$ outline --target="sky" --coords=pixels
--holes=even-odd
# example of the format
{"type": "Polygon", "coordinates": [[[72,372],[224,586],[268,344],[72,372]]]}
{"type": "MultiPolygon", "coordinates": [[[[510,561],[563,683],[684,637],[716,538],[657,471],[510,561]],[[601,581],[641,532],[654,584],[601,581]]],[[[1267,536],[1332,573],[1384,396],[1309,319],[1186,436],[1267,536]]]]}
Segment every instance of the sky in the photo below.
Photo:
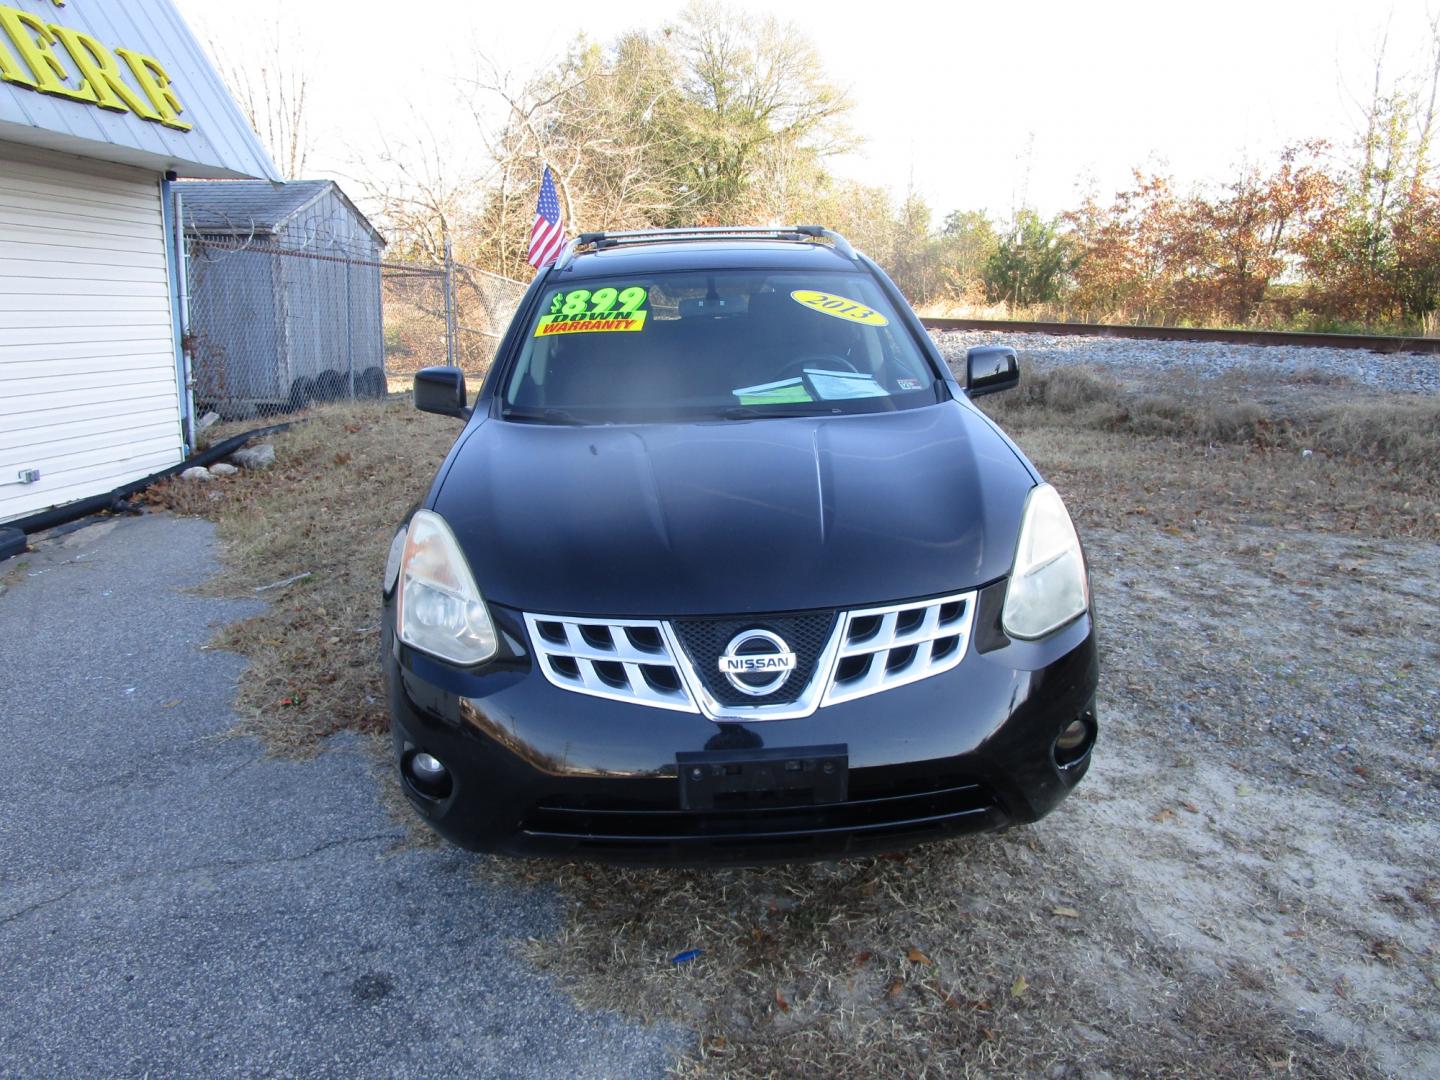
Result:
{"type": "MultiPolygon", "coordinates": [[[[953,209],[982,209],[1001,220],[1023,205],[1048,215],[1073,205],[1091,187],[1106,197],[1125,186],[1134,167],[1161,170],[1186,187],[1220,181],[1242,162],[1266,163],[1287,143],[1318,136],[1343,145],[1354,138],[1383,42],[1386,79],[1422,69],[1429,11],[1440,12],[1440,0],[1243,0],[1056,3],[1022,0],[1000,3],[831,0],[798,4],[734,4],[735,13],[772,11],[812,39],[832,80],[847,88],[855,107],[847,122],[864,147],[831,165],[840,176],[923,195],[938,218],[953,209]]],[[[225,65],[251,67],[268,61],[278,29],[291,63],[305,63],[310,77],[309,114],[315,139],[307,173],[343,179],[363,174],[382,144],[401,145],[416,132],[437,132],[457,171],[481,167],[484,153],[468,103],[482,56],[521,77],[554,61],[581,30],[602,42],[631,27],[657,28],[680,13],[684,2],[499,4],[462,0],[243,0],[175,0],[202,42],[211,43],[225,65]]]]}

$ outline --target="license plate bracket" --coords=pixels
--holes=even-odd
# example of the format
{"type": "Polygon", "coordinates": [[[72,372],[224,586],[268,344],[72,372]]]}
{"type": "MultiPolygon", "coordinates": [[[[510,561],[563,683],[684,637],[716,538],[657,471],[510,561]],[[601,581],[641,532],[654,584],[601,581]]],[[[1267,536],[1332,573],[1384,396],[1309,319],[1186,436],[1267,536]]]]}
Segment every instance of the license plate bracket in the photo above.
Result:
{"type": "Polygon", "coordinates": [[[844,743],[819,746],[683,752],[677,754],[681,808],[686,810],[747,809],[812,805],[845,801],[848,794],[848,748],[844,743]]]}

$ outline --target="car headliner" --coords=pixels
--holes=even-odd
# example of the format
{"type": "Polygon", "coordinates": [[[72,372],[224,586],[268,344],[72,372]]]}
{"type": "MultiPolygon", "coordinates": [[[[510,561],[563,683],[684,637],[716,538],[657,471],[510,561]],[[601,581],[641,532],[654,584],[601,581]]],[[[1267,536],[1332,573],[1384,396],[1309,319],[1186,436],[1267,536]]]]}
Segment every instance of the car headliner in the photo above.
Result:
{"type": "Polygon", "coordinates": [[[829,246],[811,241],[763,240],[676,240],[625,244],[579,254],[569,266],[553,273],[576,279],[585,279],[648,274],[670,271],[704,272],[710,270],[739,269],[810,270],[819,271],[858,271],[862,266],[829,246]]]}

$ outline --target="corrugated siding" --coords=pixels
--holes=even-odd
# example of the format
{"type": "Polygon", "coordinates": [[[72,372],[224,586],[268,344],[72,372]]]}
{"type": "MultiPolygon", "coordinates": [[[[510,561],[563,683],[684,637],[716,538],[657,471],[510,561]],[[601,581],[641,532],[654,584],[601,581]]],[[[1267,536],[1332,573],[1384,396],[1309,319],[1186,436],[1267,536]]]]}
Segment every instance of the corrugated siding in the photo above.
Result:
{"type": "Polygon", "coordinates": [[[183,456],[163,221],[157,179],[151,174],[29,153],[25,156],[0,152],[0,522],[107,491],[180,461],[183,456]],[[41,469],[41,481],[26,486],[7,482],[28,467],[41,469]]]}
{"type": "MultiPolygon", "coordinates": [[[[184,107],[183,119],[195,126],[186,133],[126,113],[118,113],[0,81],[0,138],[35,143],[25,131],[50,133],[66,142],[64,148],[52,142],[38,144],[108,160],[150,165],[159,171],[171,166],[188,176],[244,176],[274,179],[279,174],[171,0],[72,0],[61,8],[46,0],[5,0],[44,20],[85,31],[109,48],[126,47],[159,59],[173,80],[173,86],[184,107]]],[[[74,68],[63,48],[56,54],[71,77],[69,85],[76,83],[74,68]]]]}

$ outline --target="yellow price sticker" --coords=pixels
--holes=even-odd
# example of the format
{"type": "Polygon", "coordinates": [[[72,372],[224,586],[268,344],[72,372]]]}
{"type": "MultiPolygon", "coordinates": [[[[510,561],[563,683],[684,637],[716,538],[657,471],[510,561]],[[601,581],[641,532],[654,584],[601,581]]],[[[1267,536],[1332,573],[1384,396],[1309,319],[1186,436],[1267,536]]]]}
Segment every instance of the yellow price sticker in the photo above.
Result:
{"type": "Polygon", "coordinates": [[[627,315],[613,314],[598,315],[585,313],[573,315],[545,315],[540,317],[534,336],[545,337],[563,334],[604,332],[639,332],[644,330],[648,311],[640,310],[627,315]]]}
{"type": "Polygon", "coordinates": [[[845,297],[825,292],[810,290],[797,290],[790,293],[791,298],[806,307],[824,314],[865,325],[880,327],[888,325],[888,319],[882,314],[864,305],[845,297]]]}

